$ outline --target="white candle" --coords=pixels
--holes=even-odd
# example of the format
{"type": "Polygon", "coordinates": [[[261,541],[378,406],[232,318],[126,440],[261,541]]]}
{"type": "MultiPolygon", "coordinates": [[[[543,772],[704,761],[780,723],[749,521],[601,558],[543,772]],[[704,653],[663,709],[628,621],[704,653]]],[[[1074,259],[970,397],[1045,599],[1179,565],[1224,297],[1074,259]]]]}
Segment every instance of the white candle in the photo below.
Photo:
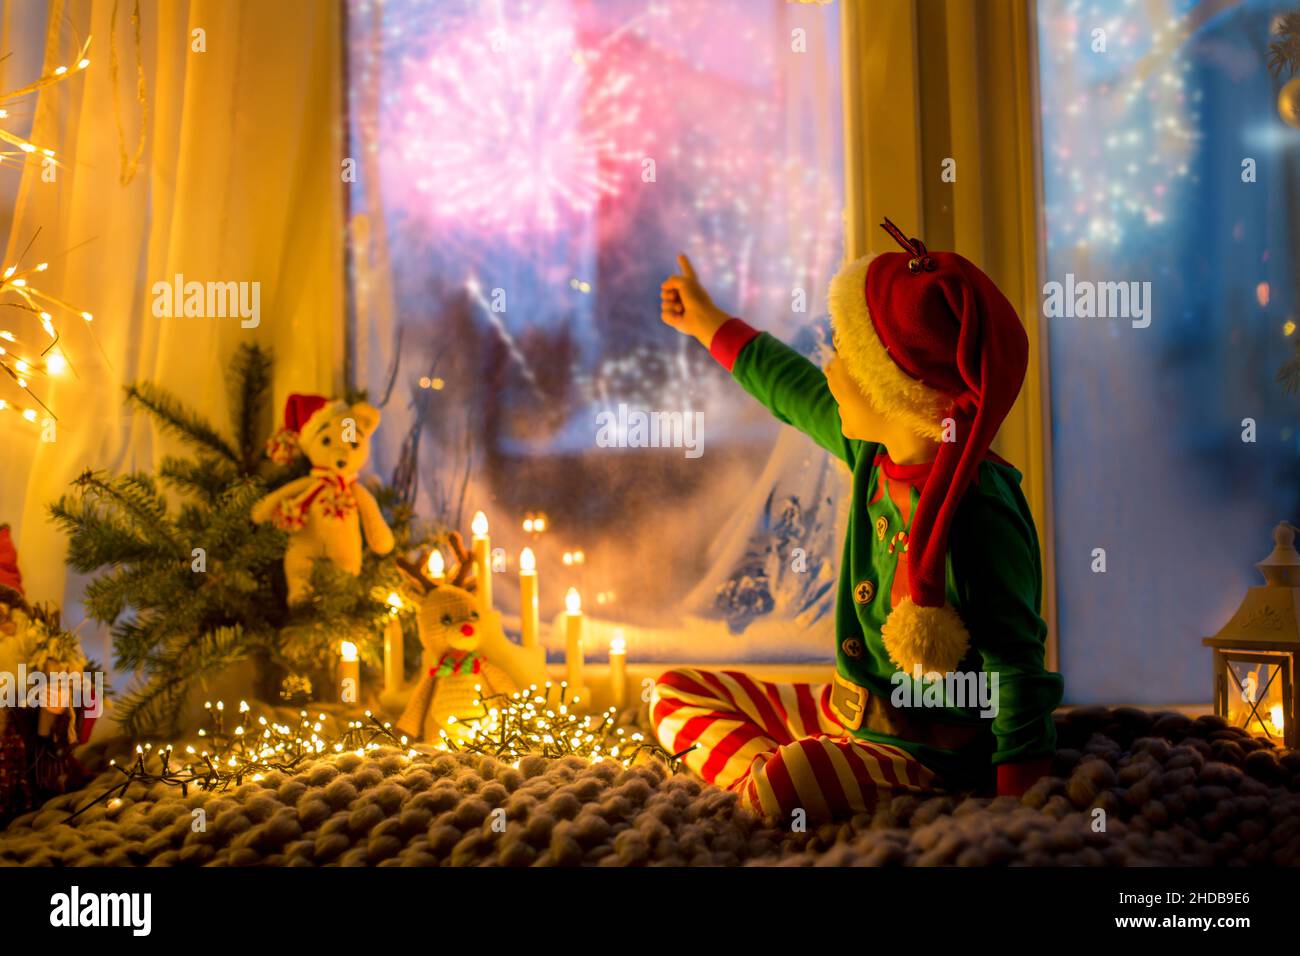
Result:
{"type": "Polygon", "coordinates": [[[342,641],[341,646],[341,658],[339,672],[339,684],[340,700],[344,703],[357,703],[359,699],[359,689],[360,676],[358,652],[355,644],[349,641],[342,641]]]}
{"type": "Polygon", "coordinates": [[[579,693],[583,682],[583,618],[580,595],[576,588],[570,587],[565,596],[566,615],[565,619],[567,680],[571,693],[579,693]]]}
{"type": "Polygon", "coordinates": [[[400,690],[404,684],[404,643],[401,625],[397,613],[403,606],[400,596],[395,592],[391,592],[386,602],[390,610],[390,619],[385,630],[384,659],[384,690],[391,693],[400,690]]]}
{"type": "Polygon", "coordinates": [[[427,561],[426,569],[429,576],[434,583],[440,585],[445,583],[445,562],[443,556],[439,550],[435,549],[430,553],[427,561]]]}
{"type": "Polygon", "coordinates": [[[610,642],[609,656],[611,697],[613,705],[621,710],[625,704],[626,698],[626,642],[621,628],[616,628],[610,642]]]}
{"type": "Polygon", "coordinates": [[[535,647],[538,641],[539,612],[538,578],[535,557],[530,547],[524,547],[519,555],[521,603],[521,645],[526,648],[535,647]]]}
{"type": "Polygon", "coordinates": [[[492,574],[490,556],[491,551],[488,533],[488,521],[484,512],[478,511],[471,522],[472,538],[472,557],[475,565],[478,596],[481,614],[488,614],[492,609],[492,574]]]}

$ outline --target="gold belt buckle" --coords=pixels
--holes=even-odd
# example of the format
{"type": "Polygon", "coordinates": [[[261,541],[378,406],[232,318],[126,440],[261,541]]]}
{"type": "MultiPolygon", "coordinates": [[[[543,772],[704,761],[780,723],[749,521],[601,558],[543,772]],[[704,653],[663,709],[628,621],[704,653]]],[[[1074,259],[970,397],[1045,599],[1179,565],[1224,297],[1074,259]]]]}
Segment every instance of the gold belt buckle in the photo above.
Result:
{"type": "Polygon", "coordinates": [[[836,671],[834,678],[830,700],[830,706],[834,715],[847,730],[855,731],[861,727],[865,716],[865,707],[868,695],[866,689],[847,680],[836,671]]]}

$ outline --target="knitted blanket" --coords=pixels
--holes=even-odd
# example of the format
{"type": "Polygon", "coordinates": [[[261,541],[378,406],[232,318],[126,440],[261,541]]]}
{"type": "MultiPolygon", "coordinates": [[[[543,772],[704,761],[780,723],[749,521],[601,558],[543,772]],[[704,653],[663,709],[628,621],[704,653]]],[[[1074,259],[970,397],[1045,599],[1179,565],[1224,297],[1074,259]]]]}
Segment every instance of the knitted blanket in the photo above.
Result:
{"type": "Polygon", "coordinates": [[[800,832],[767,824],[737,809],[734,795],[655,764],[626,769],[613,763],[525,758],[515,767],[489,758],[446,754],[414,761],[392,750],[324,757],[291,775],[275,774],[221,794],[138,785],[113,806],[98,805],[68,825],[66,816],[121,779],[104,773],[87,790],[57,798],[0,831],[0,864],[11,865],[761,865],[1161,865],[1300,865],[1300,752],[1274,749],[1213,718],[1095,707],[1058,714],[1059,750],[1052,775],[1020,799],[952,796],[884,799],[874,813],[800,832]],[[195,828],[196,809],[203,809],[207,826],[195,828]]]}

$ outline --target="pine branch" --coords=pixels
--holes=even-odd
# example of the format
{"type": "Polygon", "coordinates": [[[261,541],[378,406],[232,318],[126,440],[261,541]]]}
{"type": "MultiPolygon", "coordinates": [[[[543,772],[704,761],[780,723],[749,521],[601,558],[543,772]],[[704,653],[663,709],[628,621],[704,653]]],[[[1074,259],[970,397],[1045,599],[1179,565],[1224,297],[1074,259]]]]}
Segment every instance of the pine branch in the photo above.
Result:
{"type": "Polygon", "coordinates": [[[232,420],[243,474],[254,474],[265,457],[264,442],[267,431],[266,414],[266,397],[271,385],[272,358],[268,352],[255,345],[240,345],[231,363],[231,396],[232,420]]]}
{"type": "Polygon", "coordinates": [[[1293,77],[1300,68],[1300,11],[1284,14],[1281,20],[1278,38],[1270,43],[1267,65],[1272,76],[1277,77],[1285,71],[1293,77]]]}
{"type": "Polygon", "coordinates": [[[153,416],[163,430],[172,434],[194,447],[211,452],[237,466],[242,462],[236,450],[202,418],[187,409],[174,397],[150,383],[141,383],[126,387],[127,403],[138,406],[153,416]]]}
{"type": "Polygon", "coordinates": [[[245,657],[247,642],[241,629],[237,627],[215,629],[202,635],[196,640],[176,641],[162,653],[150,656],[143,664],[144,673],[149,679],[140,687],[127,694],[118,704],[118,719],[127,733],[137,736],[152,732],[174,733],[178,728],[181,707],[193,681],[216,673],[245,657]]]}
{"type": "Polygon", "coordinates": [[[152,557],[156,552],[155,546],[132,529],[84,500],[65,495],[48,506],[49,515],[69,537],[68,565],[81,574],[89,573],[107,565],[124,564],[152,557]]]}
{"type": "Polygon", "coordinates": [[[185,546],[177,540],[168,518],[165,500],[161,497],[152,478],[138,473],[107,479],[88,469],[74,482],[74,486],[89,504],[101,503],[116,508],[124,521],[120,523],[137,531],[143,539],[165,548],[176,558],[188,552],[185,546]]]}
{"type": "Polygon", "coordinates": [[[159,476],[172,487],[183,493],[190,494],[211,505],[229,485],[234,475],[228,463],[204,456],[196,460],[167,457],[163,459],[159,469],[159,476]]]}

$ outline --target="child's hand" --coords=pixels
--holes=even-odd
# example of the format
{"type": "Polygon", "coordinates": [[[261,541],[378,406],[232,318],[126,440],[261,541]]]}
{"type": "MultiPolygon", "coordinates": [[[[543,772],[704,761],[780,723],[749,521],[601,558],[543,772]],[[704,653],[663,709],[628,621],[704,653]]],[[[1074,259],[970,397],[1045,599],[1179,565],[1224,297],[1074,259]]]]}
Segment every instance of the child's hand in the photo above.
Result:
{"type": "Polygon", "coordinates": [[[730,317],[715,306],[707,292],[700,283],[690,262],[684,254],[679,254],[677,259],[681,274],[668,277],[661,285],[661,317],[663,322],[683,333],[693,336],[707,348],[711,344],[714,334],[730,317]]]}

